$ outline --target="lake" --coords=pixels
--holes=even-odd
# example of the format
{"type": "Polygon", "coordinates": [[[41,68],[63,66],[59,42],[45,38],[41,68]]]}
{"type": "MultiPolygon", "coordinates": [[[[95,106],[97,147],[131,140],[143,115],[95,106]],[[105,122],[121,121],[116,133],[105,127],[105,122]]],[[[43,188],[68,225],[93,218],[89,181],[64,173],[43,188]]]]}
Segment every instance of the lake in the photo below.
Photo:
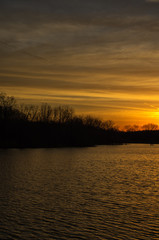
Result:
{"type": "Polygon", "coordinates": [[[99,240],[110,239],[118,240],[145,239],[149,240],[154,239],[159,239],[159,145],[129,144],[131,145],[109,146],[100,146],[88,148],[37,149],[0,149],[0,239],[5,240],[28,240],[33,239],[38,240],[50,240],[54,239],[63,240],[78,239],[99,240]]]}

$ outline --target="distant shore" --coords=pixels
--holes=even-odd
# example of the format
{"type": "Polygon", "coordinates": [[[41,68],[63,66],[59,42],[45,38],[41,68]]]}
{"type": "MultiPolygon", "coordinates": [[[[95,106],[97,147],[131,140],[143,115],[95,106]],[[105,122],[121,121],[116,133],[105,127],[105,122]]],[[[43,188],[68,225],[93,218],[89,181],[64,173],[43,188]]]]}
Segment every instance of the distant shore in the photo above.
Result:
{"type": "Polygon", "coordinates": [[[5,93],[0,93],[0,148],[39,148],[82,147],[86,147],[100,145],[115,145],[133,143],[138,143],[159,144],[159,130],[156,129],[156,125],[152,124],[146,125],[146,130],[135,131],[131,129],[124,131],[119,130],[116,126],[113,121],[109,120],[103,122],[99,119],[91,116],[78,116],[74,114],[74,109],[69,106],[63,106],[53,107],[47,104],[42,104],[41,106],[29,105],[24,105],[18,106],[14,97],[8,97],[5,93]]]}
{"type": "Polygon", "coordinates": [[[133,143],[159,144],[159,131],[147,131],[126,132],[110,129],[112,130],[105,130],[93,127],[83,126],[78,127],[71,123],[67,124],[43,123],[16,121],[8,121],[0,124],[0,130],[1,134],[0,141],[0,148],[51,148],[74,147],[91,147],[99,145],[117,145],[133,143]]]}

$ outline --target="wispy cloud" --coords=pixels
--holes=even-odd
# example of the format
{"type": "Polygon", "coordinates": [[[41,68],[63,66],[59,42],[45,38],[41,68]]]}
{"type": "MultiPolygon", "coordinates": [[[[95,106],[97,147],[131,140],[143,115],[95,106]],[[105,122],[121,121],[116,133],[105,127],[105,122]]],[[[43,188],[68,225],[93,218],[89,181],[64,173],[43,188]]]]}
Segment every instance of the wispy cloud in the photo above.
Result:
{"type": "Polygon", "coordinates": [[[48,91],[55,94],[54,98],[48,98],[50,102],[65,102],[76,104],[78,109],[89,107],[93,110],[101,109],[100,106],[109,106],[109,113],[112,117],[115,108],[119,110],[124,104],[124,109],[142,109],[142,104],[146,107],[144,103],[150,98],[152,99],[151,106],[156,106],[155,103],[159,89],[159,71],[158,67],[159,53],[159,9],[156,5],[159,1],[127,0],[72,0],[68,1],[62,0],[55,1],[47,0],[39,0],[38,5],[36,0],[4,0],[0,2],[0,55],[1,59],[0,72],[0,87],[10,92],[13,91],[12,95],[23,96],[27,93],[31,95],[27,99],[36,100],[43,96],[42,91],[47,95],[48,91]],[[116,97],[119,101],[112,102],[116,97]],[[30,94],[35,91],[37,95],[30,94]],[[72,94],[76,92],[77,98],[72,94]],[[85,97],[91,95],[90,99],[85,97]],[[133,103],[129,103],[132,98],[133,103]],[[141,105],[137,103],[143,101],[141,105]]]}
{"type": "Polygon", "coordinates": [[[146,2],[150,2],[159,3],[159,0],[146,0],[146,2]]]}

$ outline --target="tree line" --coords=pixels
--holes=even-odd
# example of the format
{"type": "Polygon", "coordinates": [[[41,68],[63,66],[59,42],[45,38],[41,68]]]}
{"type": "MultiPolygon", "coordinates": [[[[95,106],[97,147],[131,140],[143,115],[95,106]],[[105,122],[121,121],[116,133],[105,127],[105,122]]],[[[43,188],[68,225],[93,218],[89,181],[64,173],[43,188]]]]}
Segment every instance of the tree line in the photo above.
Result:
{"type": "Polygon", "coordinates": [[[112,132],[117,133],[117,129],[113,121],[109,120],[104,122],[97,118],[88,115],[86,116],[80,116],[76,115],[72,107],[63,105],[54,107],[46,103],[39,105],[30,105],[24,104],[18,105],[14,97],[8,96],[4,93],[0,93],[0,128],[1,132],[0,147],[51,147],[74,146],[91,146],[99,144],[115,143],[117,141],[116,134],[109,134],[112,132]],[[107,131],[107,137],[105,136],[107,131]]]}
{"type": "Polygon", "coordinates": [[[19,105],[15,103],[17,102],[13,96],[9,96],[8,97],[6,93],[0,93],[0,120],[11,121],[9,120],[15,121],[13,120],[22,121],[37,122],[52,123],[52,122],[64,124],[64,123],[68,123],[73,121],[82,123],[83,125],[92,126],[100,128],[107,130],[117,130],[117,127],[113,121],[109,120],[105,121],[101,121],[100,119],[93,117],[89,115],[85,116],[80,115],[80,116],[75,115],[75,112],[73,108],[69,106],[65,105],[61,105],[56,107],[54,107],[46,103],[42,103],[41,105],[36,105],[30,104],[32,105],[24,104],[19,105]]]}
{"type": "Polygon", "coordinates": [[[74,110],[72,107],[64,105],[54,107],[46,103],[39,105],[30,105],[24,104],[18,105],[14,97],[13,96],[9,96],[5,93],[0,93],[0,130],[1,134],[0,143],[0,147],[53,147],[92,146],[102,144],[119,144],[135,142],[152,143],[159,143],[159,135],[158,126],[152,123],[143,126],[140,131],[137,125],[131,126],[126,126],[124,130],[119,130],[119,129],[112,120],[103,121],[89,115],[85,116],[81,116],[76,115],[74,110]]]}

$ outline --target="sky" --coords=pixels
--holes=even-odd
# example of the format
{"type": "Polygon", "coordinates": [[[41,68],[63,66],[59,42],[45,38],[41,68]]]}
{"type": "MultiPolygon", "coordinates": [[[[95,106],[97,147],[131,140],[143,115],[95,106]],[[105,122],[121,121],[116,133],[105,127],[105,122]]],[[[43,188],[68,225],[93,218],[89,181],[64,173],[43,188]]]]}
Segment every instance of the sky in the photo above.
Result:
{"type": "Polygon", "coordinates": [[[159,125],[159,0],[44,0],[0,0],[0,91],[5,92],[9,95],[14,95],[19,103],[36,104],[46,102],[54,106],[61,105],[67,105],[72,106],[77,114],[89,114],[105,120],[111,119],[121,126],[132,124],[142,125],[151,122],[159,125]]]}

